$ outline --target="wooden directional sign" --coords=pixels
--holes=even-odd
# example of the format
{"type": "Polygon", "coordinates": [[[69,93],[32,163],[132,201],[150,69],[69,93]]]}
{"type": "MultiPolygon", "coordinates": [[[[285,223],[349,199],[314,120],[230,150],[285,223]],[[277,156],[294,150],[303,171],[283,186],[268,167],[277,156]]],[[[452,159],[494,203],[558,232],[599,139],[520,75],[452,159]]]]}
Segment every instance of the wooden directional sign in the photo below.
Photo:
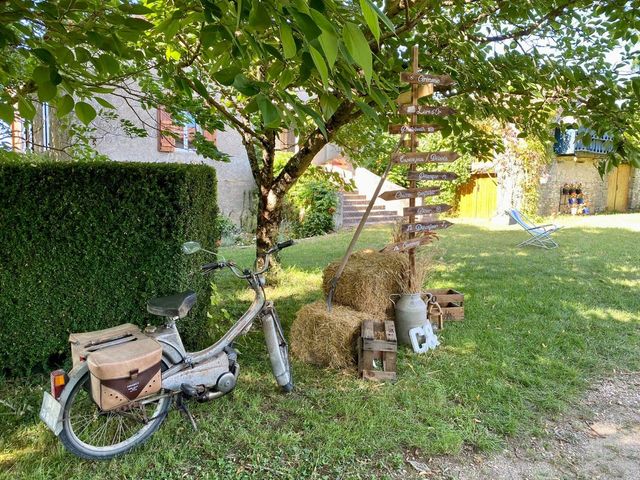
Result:
{"type": "Polygon", "coordinates": [[[426,236],[408,240],[403,242],[400,242],[388,245],[381,252],[400,252],[416,248],[422,245],[424,245],[433,241],[433,236],[426,236]]]}
{"type": "Polygon", "coordinates": [[[402,224],[402,232],[407,233],[411,233],[428,232],[439,229],[444,229],[449,227],[453,225],[452,223],[445,220],[441,220],[437,221],[430,222],[424,223],[402,224]]]}
{"type": "Polygon", "coordinates": [[[410,171],[408,174],[407,179],[411,181],[416,181],[439,180],[452,181],[459,177],[458,175],[452,172],[429,172],[410,171]]]}
{"type": "Polygon", "coordinates": [[[385,200],[398,200],[414,198],[418,198],[437,195],[441,192],[439,187],[434,187],[432,188],[414,188],[402,190],[390,191],[385,192],[378,196],[385,200]]]}
{"type": "Polygon", "coordinates": [[[395,134],[406,133],[433,133],[443,128],[439,125],[429,124],[418,124],[416,125],[389,125],[389,133],[395,134]]]}
{"type": "Polygon", "coordinates": [[[426,152],[398,153],[392,156],[392,162],[402,164],[423,163],[447,163],[455,161],[459,157],[458,153],[442,151],[444,152],[426,152]]]}
{"type": "Polygon", "coordinates": [[[452,208],[450,205],[442,204],[437,204],[435,205],[429,205],[410,207],[405,207],[403,210],[403,216],[420,215],[426,215],[440,213],[447,211],[452,208]]]}
{"type": "Polygon", "coordinates": [[[421,85],[430,84],[438,86],[445,86],[452,85],[454,82],[450,76],[446,75],[433,75],[421,73],[402,72],[400,75],[401,82],[402,81],[413,84],[417,84],[421,85]]]}
{"type": "MultiPolygon", "coordinates": [[[[433,85],[429,84],[430,85],[419,85],[415,97],[417,99],[422,98],[433,94],[433,85]]],[[[396,102],[398,104],[406,104],[412,102],[412,89],[402,93],[397,97],[396,102]]]]}
{"type": "Polygon", "coordinates": [[[417,105],[405,104],[401,105],[399,110],[400,114],[409,115],[426,115],[439,116],[441,117],[457,113],[456,110],[446,106],[439,106],[417,105]]]}

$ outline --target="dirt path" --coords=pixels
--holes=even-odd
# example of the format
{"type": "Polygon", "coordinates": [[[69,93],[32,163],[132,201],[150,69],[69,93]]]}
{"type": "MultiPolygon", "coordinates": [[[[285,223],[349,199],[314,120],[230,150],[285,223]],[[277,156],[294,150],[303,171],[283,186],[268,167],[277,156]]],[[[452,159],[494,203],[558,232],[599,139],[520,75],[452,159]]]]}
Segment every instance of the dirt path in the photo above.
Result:
{"type": "Polygon", "coordinates": [[[462,480],[571,479],[618,479],[633,480],[640,479],[640,372],[630,373],[620,373],[594,386],[572,410],[555,420],[547,422],[545,428],[547,434],[544,438],[512,441],[504,451],[493,455],[478,455],[469,451],[457,456],[417,460],[409,459],[404,478],[425,478],[439,480],[458,479],[462,480]]]}

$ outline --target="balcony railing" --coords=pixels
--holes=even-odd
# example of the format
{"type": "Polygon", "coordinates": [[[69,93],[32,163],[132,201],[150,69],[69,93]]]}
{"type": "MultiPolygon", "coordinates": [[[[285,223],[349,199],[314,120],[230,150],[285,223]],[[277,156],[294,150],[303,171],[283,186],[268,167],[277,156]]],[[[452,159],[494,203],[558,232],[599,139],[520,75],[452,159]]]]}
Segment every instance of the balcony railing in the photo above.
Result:
{"type": "Polygon", "coordinates": [[[587,153],[604,155],[612,151],[611,138],[608,134],[601,137],[596,137],[591,130],[585,128],[569,129],[562,131],[556,127],[555,134],[554,152],[558,155],[574,155],[578,153],[587,153]],[[581,140],[585,132],[591,133],[591,142],[585,145],[581,140]]]}

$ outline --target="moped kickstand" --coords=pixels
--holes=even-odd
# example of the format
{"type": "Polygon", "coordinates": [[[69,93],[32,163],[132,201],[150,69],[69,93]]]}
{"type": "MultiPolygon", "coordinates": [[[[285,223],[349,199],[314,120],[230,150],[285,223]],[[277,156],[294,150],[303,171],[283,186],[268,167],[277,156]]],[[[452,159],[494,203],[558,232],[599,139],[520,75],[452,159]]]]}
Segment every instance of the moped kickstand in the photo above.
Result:
{"type": "Polygon", "coordinates": [[[189,421],[194,431],[197,431],[198,429],[197,425],[193,416],[189,410],[185,401],[183,395],[178,395],[176,398],[176,407],[189,421]]]}

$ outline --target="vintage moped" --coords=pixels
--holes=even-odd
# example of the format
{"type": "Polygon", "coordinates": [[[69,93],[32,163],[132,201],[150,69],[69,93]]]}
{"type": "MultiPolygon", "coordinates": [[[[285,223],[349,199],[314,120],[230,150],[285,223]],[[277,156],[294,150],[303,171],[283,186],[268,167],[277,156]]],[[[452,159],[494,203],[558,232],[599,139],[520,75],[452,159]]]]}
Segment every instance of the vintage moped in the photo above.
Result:
{"type": "MultiPolygon", "coordinates": [[[[202,265],[201,270],[204,274],[227,267],[237,278],[247,281],[256,296],[249,308],[219,340],[209,347],[197,352],[186,352],[176,325],[177,320],[186,316],[196,301],[196,294],[190,291],[166,297],[150,299],[147,304],[147,312],[166,318],[162,326],[149,326],[141,333],[159,342],[162,347],[161,372],[161,389],[158,393],[133,400],[114,410],[103,411],[92,398],[90,374],[86,361],[81,361],[67,374],[61,370],[51,373],[51,393],[45,391],[40,417],[70,452],[85,459],[104,460],[127,452],[147,440],[161,425],[173,403],[188,418],[195,429],[197,425],[187,407],[186,400],[209,401],[220,397],[232,391],[236,385],[240,369],[232,342],[239,336],[248,332],[256,318],[261,321],[273,373],[278,384],[285,393],[294,389],[288,353],[288,346],[277,314],[272,302],[266,300],[264,288],[264,274],[269,270],[270,257],[294,242],[290,240],[278,244],[267,252],[260,267],[257,259],[252,270],[240,270],[233,261],[222,260],[202,265]]],[[[197,242],[186,242],[181,248],[186,255],[201,251],[208,252],[197,242]]],[[[110,341],[116,345],[121,339],[115,338],[110,341]]]]}

